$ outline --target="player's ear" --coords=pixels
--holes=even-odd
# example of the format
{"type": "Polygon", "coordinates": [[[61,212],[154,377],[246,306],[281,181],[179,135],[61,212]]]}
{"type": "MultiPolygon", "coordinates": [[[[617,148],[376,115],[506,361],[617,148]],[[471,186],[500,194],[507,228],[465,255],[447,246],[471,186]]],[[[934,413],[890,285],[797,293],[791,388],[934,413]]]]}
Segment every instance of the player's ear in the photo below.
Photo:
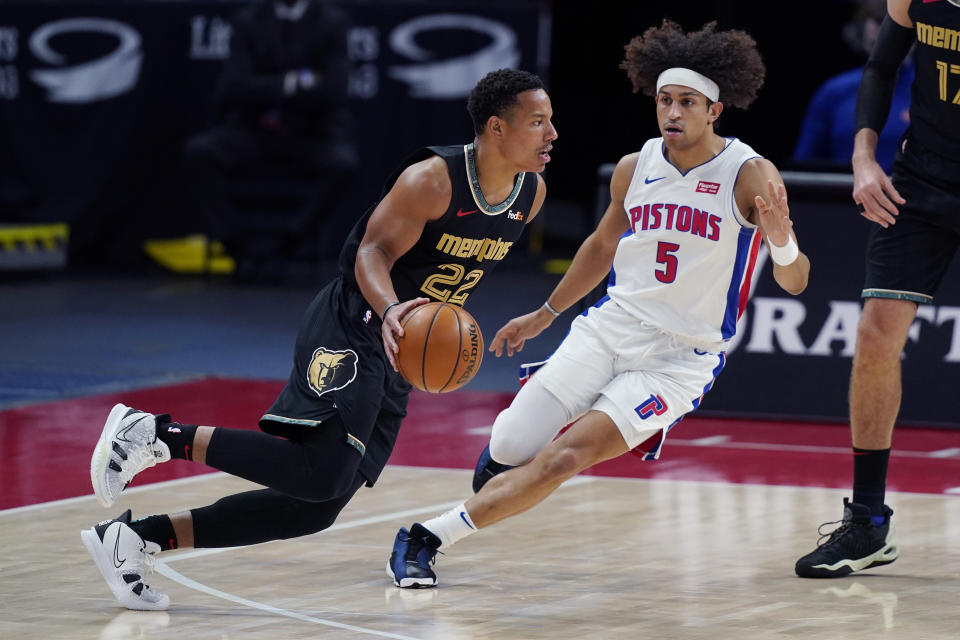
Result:
{"type": "Polygon", "coordinates": [[[722,102],[713,102],[708,106],[709,120],[711,124],[717,120],[722,112],[724,106],[722,102]]]}
{"type": "Polygon", "coordinates": [[[487,120],[486,130],[496,137],[501,137],[504,131],[503,120],[497,116],[492,116],[487,120]]]}

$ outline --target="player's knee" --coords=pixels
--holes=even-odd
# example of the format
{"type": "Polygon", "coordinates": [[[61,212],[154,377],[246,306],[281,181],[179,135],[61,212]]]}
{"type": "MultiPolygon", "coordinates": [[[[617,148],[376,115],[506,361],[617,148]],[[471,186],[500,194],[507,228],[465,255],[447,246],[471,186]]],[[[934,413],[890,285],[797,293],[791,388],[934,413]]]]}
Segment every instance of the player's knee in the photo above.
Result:
{"type": "Polygon", "coordinates": [[[495,431],[492,435],[489,445],[490,456],[495,462],[511,466],[518,466],[530,459],[535,452],[529,452],[529,442],[524,438],[521,429],[503,429],[495,431]]]}
{"type": "Polygon", "coordinates": [[[906,331],[910,328],[906,318],[901,318],[895,314],[885,313],[877,308],[865,312],[861,317],[857,330],[857,349],[861,356],[875,357],[892,356],[898,356],[906,337],[906,331]]]}
{"type": "Polygon", "coordinates": [[[331,465],[325,468],[317,470],[306,479],[293,497],[309,502],[322,502],[339,498],[351,490],[356,473],[356,466],[347,466],[331,465]]]}
{"type": "Polygon", "coordinates": [[[567,446],[552,447],[544,451],[541,467],[541,472],[545,481],[551,482],[562,481],[575,475],[580,469],[581,456],[575,448],[567,446]]]}

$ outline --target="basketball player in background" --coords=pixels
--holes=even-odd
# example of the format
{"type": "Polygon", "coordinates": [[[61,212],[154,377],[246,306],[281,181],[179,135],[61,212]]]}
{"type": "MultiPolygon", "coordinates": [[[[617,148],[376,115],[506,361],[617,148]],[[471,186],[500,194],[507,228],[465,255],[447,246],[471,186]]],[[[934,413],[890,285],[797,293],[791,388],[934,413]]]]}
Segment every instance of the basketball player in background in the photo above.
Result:
{"type": "Polygon", "coordinates": [[[893,512],[885,503],[885,485],[893,431],[901,400],[900,359],[918,304],[930,303],[960,243],[960,75],[956,74],[960,66],[960,1],[888,0],[887,11],[860,85],[856,109],[857,127],[853,157],[854,181],[853,197],[862,215],[872,222],[867,252],[863,310],[859,324],[849,392],[854,471],[852,500],[844,499],[844,513],[839,527],[821,538],[822,544],[796,562],[795,571],[800,577],[832,578],[895,561],[899,552],[891,517],[893,512]],[[877,137],[888,115],[898,68],[913,46],[915,71],[909,125],[895,156],[891,180],[876,161],[877,137]]]}
{"type": "Polygon", "coordinates": [[[592,465],[634,450],[656,459],[667,431],[696,406],[724,365],[726,350],[749,292],[750,278],[761,239],[765,238],[774,262],[774,278],[784,290],[797,295],[806,288],[810,266],[793,233],[785,189],[776,167],[742,142],[715,134],[714,125],[726,105],[747,108],[762,84],[765,72],[755,41],[743,31],[717,31],[714,22],[688,35],[670,20],[629,42],[622,65],[636,90],[653,97],[661,136],[619,160],[610,184],[611,202],[594,232],[584,241],[563,278],[539,309],[510,321],[494,335],[490,350],[511,355],[597,286],[613,270],[608,295],[573,322],[568,336],[495,421],[489,446],[478,466],[479,492],[457,508],[398,532],[387,570],[399,587],[433,586],[437,579],[431,565],[436,553],[475,531],[535,506],[566,480],[592,465]],[[487,481],[491,463],[507,469],[487,481]],[[571,427],[554,440],[564,426],[571,427]]]}
{"type": "Polygon", "coordinates": [[[557,134],[551,122],[552,105],[537,75],[507,68],[487,74],[472,90],[467,106],[477,135],[470,144],[423,148],[409,157],[387,181],[382,199],[359,220],[344,244],[338,277],[321,290],[305,313],[296,341],[293,370],[285,388],[259,422],[260,432],[175,423],[166,415],[155,415],[117,404],[110,413],[91,461],[91,478],[100,503],[110,507],[137,472],[169,459],[183,457],[268,487],[225,497],[209,506],[132,521],[130,511],[82,531],[82,539],[119,603],[129,609],[167,609],[169,598],[143,584],[143,572],[156,552],[188,547],[230,547],[308,535],[328,528],[361,485],[373,486],[392,452],[412,387],[397,373],[396,356],[402,318],[412,309],[433,299],[462,306],[486,273],[496,266],[540,209],[547,191],[541,177],[557,134]]]}

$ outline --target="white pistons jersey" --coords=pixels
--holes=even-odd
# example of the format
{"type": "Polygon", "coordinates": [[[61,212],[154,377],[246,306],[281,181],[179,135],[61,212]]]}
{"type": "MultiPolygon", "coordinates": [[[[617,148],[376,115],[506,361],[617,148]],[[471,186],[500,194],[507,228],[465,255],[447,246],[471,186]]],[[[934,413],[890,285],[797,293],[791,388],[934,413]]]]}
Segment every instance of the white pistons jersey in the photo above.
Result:
{"type": "Polygon", "coordinates": [[[620,241],[615,255],[608,296],[634,317],[687,343],[711,351],[723,351],[736,330],[736,322],[745,307],[752,273],[761,240],[760,232],[742,216],[735,202],[734,189],[741,167],[749,159],[759,157],[751,147],[731,137],[722,152],[707,162],[682,173],[665,158],[662,138],[647,140],[641,151],[624,202],[630,228],[620,241]]]}

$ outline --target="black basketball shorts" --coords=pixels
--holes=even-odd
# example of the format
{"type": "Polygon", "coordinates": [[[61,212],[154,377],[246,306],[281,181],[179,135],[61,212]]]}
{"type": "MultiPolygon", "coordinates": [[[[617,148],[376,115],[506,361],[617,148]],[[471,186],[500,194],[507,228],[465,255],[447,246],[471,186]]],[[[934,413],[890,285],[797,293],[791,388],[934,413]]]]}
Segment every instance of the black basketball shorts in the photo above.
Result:
{"type": "Polygon", "coordinates": [[[929,151],[908,135],[895,157],[892,175],[893,184],[907,203],[900,206],[896,224],[886,228],[871,223],[866,258],[866,280],[862,297],[902,299],[922,304],[931,302],[960,244],[960,159],[950,160],[929,151]]]}
{"type": "Polygon", "coordinates": [[[296,339],[293,368],[288,382],[270,408],[260,419],[259,426],[264,432],[283,436],[302,428],[344,428],[344,443],[363,455],[359,470],[372,487],[392,451],[404,415],[411,386],[390,367],[383,350],[380,330],[381,324],[357,288],[338,277],[320,291],[306,311],[296,339]],[[327,420],[338,413],[341,421],[327,420]]]}

